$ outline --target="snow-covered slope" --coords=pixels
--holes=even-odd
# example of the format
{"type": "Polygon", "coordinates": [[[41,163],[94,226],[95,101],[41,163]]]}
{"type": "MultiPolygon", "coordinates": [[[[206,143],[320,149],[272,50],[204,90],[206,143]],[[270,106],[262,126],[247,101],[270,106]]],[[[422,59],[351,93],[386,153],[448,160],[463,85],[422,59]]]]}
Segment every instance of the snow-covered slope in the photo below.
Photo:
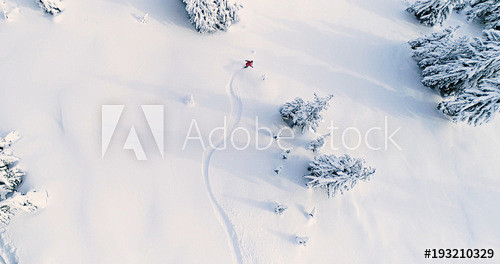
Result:
{"type": "MultiPolygon", "coordinates": [[[[20,263],[423,263],[425,248],[500,248],[500,214],[498,210],[500,157],[500,120],[476,128],[453,124],[435,109],[441,97],[420,84],[418,68],[409,56],[406,41],[434,30],[420,25],[404,11],[406,4],[400,0],[246,1],[240,21],[227,32],[204,36],[193,31],[181,0],[65,0],[65,12],[55,18],[43,14],[32,0],[6,0],[10,5],[19,6],[20,12],[12,22],[0,21],[0,87],[3,100],[0,106],[0,130],[6,132],[16,128],[23,136],[14,150],[29,173],[22,188],[48,190],[49,205],[35,214],[17,216],[6,230],[1,244],[15,246],[20,263]],[[225,116],[228,128],[247,127],[255,145],[255,118],[275,132],[283,125],[278,113],[280,105],[296,96],[312,99],[314,93],[336,95],[318,133],[327,133],[330,122],[339,128],[331,140],[339,149],[324,148],[326,153],[363,157],[378,170],[373,179],[340,196],[329,199],[324,191],[306,189],[303,177],[312,154],[305,148],[313,134],[285,141],[294,148],[288,160],[282,162],[277,144],[266,150],[203,150],[198,141],[190,140],[182,151],[191,122],[195,119],[207,144],[210,130],[223,126],[225,116]],[[165,104],[165,156],[161,157],[139,106],[149,104],[165,104]],[[353,126],[363,134],[373,127],[382,127],[369,135],[371,145],[384,147],[385,120],[389,135],[401,127],[393,138],[403,150],[389,142],[387,150],[372,151],[364,144],[353,151],[342,146],[342,131],[353,126]],[[125,109],[105,157],[101,159],[101,108],[102,104],[124,104],[125,109]],[[137,161],[133,152],[121,149],[133,124],[148,156],[148,161],[137,161]],[[290,208],[280,217],[273,212],[276,201],[290,208]],[[295,235],[311,237],[306,247],[297,246],[295,235]],[[184,98],[193,93],[196,107],[185,106],[184,98]],[[254,69],[241,69],[245,59],[254,59],[254,69]],[[311,222],[306,213],[316,207],[317,217],[311,222]],[[273,169],[281,165],[285,166],[281,175],[275,175],[273,169]],[[145,25],[138,20],[149,12],[149,22],[145,25]]],[[[463,25],[462,32],[476,35],[481,29],[454,14],[445,25],[463,25]]],[[[357,135],[349,131],[345,139],[349,147],[357,144],[357,135]]],[[[236,146],[244,145],[245,133],[235,133],[236,146]]],[[[260,145],[272,139],[263,131],[259,132],[260,145]]],[[[3,259],[13,258],[10,247],[3,247],[3,259]]],[[[218,130],[213,139],[223,136],[218,130]]]]}

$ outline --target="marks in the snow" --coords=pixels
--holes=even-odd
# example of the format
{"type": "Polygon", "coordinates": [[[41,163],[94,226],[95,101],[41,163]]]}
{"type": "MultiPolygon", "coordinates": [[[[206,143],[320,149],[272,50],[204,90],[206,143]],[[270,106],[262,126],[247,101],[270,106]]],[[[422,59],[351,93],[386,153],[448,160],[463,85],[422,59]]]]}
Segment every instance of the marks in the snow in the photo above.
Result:
{"type": "Polygon", "coordinates": [[[16,254],[16,250],[11,244],[6,241],[8,241],[7,236],[5,232],[5,230],[2,230],[0,234],[0,263],[3,264],[14,264],[18,263],[18,259],[16,254]]]}
{"type": "Polygon", "coordinates": [[[239,239],[232,223],[222,207],[215,198],[210,183],[209,170],[211,158],[216,149],[215,148],[221,145],[234,130],[236,128],[240,121],[242,113],[242,103],[237,90],[233,85],[234,80],[238,74],[242,72],[242,70],[237,70],[232,76],[227,86],[227,92],[231,105],[231,111],[228,123],[226,128],[228,131],[223,138],[219,139],[214,145],[207,148],[203,154],[202,161],[202,172],[206,187],[207,192],[210,198],[210,201],[219,221],[224,227],[229,240],[231,251],[236,263],[243,263],[242,256],[239,245],[239,239]]]}

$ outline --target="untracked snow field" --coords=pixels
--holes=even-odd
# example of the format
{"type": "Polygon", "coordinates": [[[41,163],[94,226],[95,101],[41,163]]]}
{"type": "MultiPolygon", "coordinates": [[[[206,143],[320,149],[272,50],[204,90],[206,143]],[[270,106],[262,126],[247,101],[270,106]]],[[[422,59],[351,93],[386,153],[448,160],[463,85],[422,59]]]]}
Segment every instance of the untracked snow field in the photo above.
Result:
{"type": "MultiPolygon", "coordinates": [[[[192,27],[181,0],[65,0],[65,12],[55,17],[44,14],[32,0],[6,0],[7,4],[20,7],[13,21],[0,20],[0,129],[2,136],[14,129],[24,136],[13,149],[28,173],[21,190],[45,190],[50,197],[47,207],[34,213],[17,215],[3,232],[0,244],[2,261],[8,263],[371,263],[445,263],[423,257],[426,248],[494,248],[500,255],[500,119],[479,127],[452,123],[435,108],[441,96],[420,84],[420,70],[410,56],[407,41],[440,29],[424,27],[403,10],[409,5],[401,0],[253,0],[245,1],[240,21],[225,32],[208,35],[198,34],[192,27]],[[311,132],[282,143],[293,148],[288,160],[281,160],[281,151],[276,142],[264,151],[256,148],[274,140],[265,130],[257,130],[256,123],[275,132],[285,125],[278,114],[281,105],[297,96],[310,100],[314,93],[334,96],[317,134],[326,134],[330,125],[337,127],[322,152],[363,158],[377,170],[370,182],[362,182],[349,192],[330,198],[324,190],[305,188],[307,163],[313,156],[306,144],[317,136],[311,132]],[[164,105],[165,137],[163,158],[141,109],[141,105],[164,105]],[[102,105],[124,105],[124,109],[105,155],[101,153],[102,105]],[[138,161],[132,150],[122,150],[133,125],[141,142],[148,160],[138,161]],[[206,148],[196,139],[185,140],[189,131],[194,137],[193,121],[197,124],[206,148]],[[210,132],[222,127],[212,134],[212,142],[221,147],[226,142],[228,147],[219,151],[208,145],[210,132]],[[282,216],[273,212],[277,202],[289,207],[282,216]],[[296,236],[311,238],[305,247],[297,245],[296,236]],[[245,59],[254,60],[254,68],[243,69],[245,59]],[[187,106],[184,99],[191,94],[196,104],[187,106]],[[149,14],[148,24],[139,22],[145,13],[149,14]],[[314,207],[318,213],[313,219],[307,215],[314,207]],[[283,171],[277,176],[272,170],[283,165],[283,171]],[[366,132],[375,127],[367,136],[370,146],[364,143],[366,132]],[[357,147],[359,136],[353,128],[360,132],[363,142],[357,147]]],[[[461,15],[454,14],[442,27],[461,25],[461,34],[479,35],[481,27],[465,20],[461,15]]],[[[498,263],[498,256],[476,263],[498,263]]],[[[459,259],[447,263],[473,263],[459,259]]]]}

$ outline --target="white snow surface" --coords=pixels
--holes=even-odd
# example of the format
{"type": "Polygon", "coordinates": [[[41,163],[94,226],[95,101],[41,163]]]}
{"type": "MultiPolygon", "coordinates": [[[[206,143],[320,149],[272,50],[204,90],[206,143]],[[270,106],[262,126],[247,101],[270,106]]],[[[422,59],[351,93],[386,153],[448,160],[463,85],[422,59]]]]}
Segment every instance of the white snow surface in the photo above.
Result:
{"type": "MultiPolygon", "coordinates": [[[[19,7],[20,11],[12,21],[0,20],[0,87],[3,101],[0,107],[0,128],[3,136],[14,129],[24,137],[14,145],[14,153],[28,173],[22,191],[34,189],[49,193],[48,206],[36,212],[17,215],[1,237],[2,257],[6,263],[393,263],[423,263],[425,248],[494,248],[500,254],[500,136],[500,119],[478,128],[452,123],[435,109],[441,97],[420,84],[419,70],[409,55],[407,41],[438,29],[424,27],[403,10],[408,4],[401,0],[319,0],[315,1],[283,0],[246,0],[240,21],[227,31],[211,35],[198,34],[189,23],[182,0],[65,0],[65,11],[56,17],[44,14],[32,0],[6,0],[10,7],[19,7]],[[325,153],[361,157],[378,170],[370,182],[362,183],[343,195],[328,199],[326,191],[305,189],[306,165],[312,155],[306,144],[318,136],[309,134],[287,143],[294,147],[287,161],[281,160],[281,151],[275,143],[269,150],[203,150],[198,141],[189,141],[184,151],[182,147],[192,119],[196,119],[206,143],[210,130],[224,125],[224,116],[230,129],[240,126],[248,128],[255,143],[254,119],[258,115],[260,124],[277,131],[283,124],[279,116],[280,105],[298,95],[310,101],[314,93],[336,95],[317,134],[325,134],[330,123],[342,129],[355,127],[364,133],[373,126],[383,126],[387,116],[389,134],[401,127],[394,138],[402,150],[389,143],[388,150],[373,151],[364,145],[354,150],[328,148],[331,140],[339,147],[342,134],[334,134],[323,149],[325,153]],[[139,106],[150,104],[165,104],[165,157],[161,157],[139,106]],[[124,104],[125,108],[106,155],[101,159],[101,108],[102,104],[124,104]],[[136,161],[133,151],[121,149],[133,124],[143,145],[148,161],[136,161]],[[197,105],[191,108],[183,104],[186,93],[195,95],[197,105]],[[281,217],[273,212],[276,203],[286,204],[289,208],[281,217]],[[296,236],[311,238],[306,247],[297,246],[296,236]],[[254,69],[242,69],[245,58],[254,60],[254,69]],[[138,22],[145,13],[149,13],[148,24],[138,22]],[[308,214],[315,207],[318,215],[311,221],[308,214]],[[279,176],[272,171],[281,164],[284,168],[279,176]]],[[[465,21],[462,16],[454,14],[444,25],[462,25],[461,33],[477,35],[481,27],[465,21]]],[[[384,146],[383,130],[370,133],[371,145],[384,146]]],[[[350,131],[346,140],[349,146],[356,145],[357,135],[350,131]]],[[[262,145],[272,138],[262,130],[258,137],[262,145]]],[[[245,133],[236,133],[236,145],[244,145],[245,133]]],[[[496,263],[497,257],[480,263],[496,263]]]]}

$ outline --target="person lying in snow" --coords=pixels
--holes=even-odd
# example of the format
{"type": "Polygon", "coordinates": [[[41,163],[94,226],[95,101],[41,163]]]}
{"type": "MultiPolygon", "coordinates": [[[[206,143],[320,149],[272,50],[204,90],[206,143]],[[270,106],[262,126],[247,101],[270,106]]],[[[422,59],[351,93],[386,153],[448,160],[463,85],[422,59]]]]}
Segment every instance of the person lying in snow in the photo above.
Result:
{"type": "Polygon", "coordinates": [[[249,61],[250,60],[246,60],[245,59],[246,63],[244,68],[248,68],[249,67],[253,68],[253,60],[249,61]]]}

